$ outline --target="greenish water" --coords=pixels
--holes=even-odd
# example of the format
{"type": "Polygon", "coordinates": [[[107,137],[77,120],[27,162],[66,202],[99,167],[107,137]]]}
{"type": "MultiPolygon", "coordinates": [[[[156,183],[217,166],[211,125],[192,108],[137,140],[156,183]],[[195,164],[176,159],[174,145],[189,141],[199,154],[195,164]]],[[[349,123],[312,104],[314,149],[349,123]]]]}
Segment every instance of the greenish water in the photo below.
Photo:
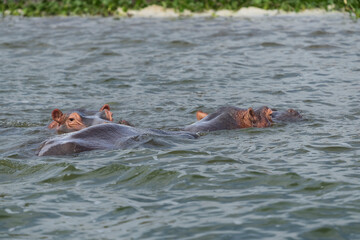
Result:
{"type": "Polygon", "coordinates": [[[115,20],[111,18],[26,18],[7,17],[0,20],[0,238],[11,239],[358,239],[360,235],[360,157],[360,103],[360,25],[343,14],[321,16],[286,16],[243,19],[129,19],[115,20]],[[195,121],[196,109],[211,112],[226,104],[242,107],[259,107],[265,105],[279,109],[293,108],[300,111],[306,119],[301,122],[268,128],[213,132],[194,140],[158,139],[149,137],[147,144],[124,150],[96,151],[61,157],[36,157],[35,152],[41,142],[55,135],[46,128],[54,108],[65,110],[82,107],[93,110],[99,109],[105,103],[109,104],[116,120],[125,119],[142,128],[177,129],[195,121]]]}

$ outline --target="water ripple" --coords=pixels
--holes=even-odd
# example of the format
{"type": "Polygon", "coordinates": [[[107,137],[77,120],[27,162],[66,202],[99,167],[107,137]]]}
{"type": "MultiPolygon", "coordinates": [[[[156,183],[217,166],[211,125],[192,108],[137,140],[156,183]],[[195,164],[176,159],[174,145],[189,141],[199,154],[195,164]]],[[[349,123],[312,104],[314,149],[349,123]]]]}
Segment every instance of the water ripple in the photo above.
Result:
{"type": "Polygon", "coordinates": [[[358,222],[360,189],[359,92],[359,54],[354,50],[359,49],[360,25],[341,15],[332,14],[321,16],[295,16],[289,15],[243,19],[220,18],[148,19],[125,19],[73,17],[27,18],[9,17],[0,20],[0,83],[0,239],[38,239],[42,238],[91,239],[99,235],[108,239],[299,239],[329,239],[333,238],[358,239],[360,235],[358,222]],[[136,139],[123,148],[106,151],[92,151],[70,156],[38,157],[34,153],[42,141],[57,135],[47,129],[53,109],[58,108],[65,112],[71,109],[81,108],[96,110],[105,103],[110,104],[115,120],[124,119],[141,128],[177,130],[196,121],[196,110],[211,112],[224,105],[232,105],[244,108],[266,106],[280,110],[292,108],[300,111],[305,120],[296,123],[276,124],[270,128],[223,131],[202,134],[198,139],[184,140],[146,136],[136,139]]]}

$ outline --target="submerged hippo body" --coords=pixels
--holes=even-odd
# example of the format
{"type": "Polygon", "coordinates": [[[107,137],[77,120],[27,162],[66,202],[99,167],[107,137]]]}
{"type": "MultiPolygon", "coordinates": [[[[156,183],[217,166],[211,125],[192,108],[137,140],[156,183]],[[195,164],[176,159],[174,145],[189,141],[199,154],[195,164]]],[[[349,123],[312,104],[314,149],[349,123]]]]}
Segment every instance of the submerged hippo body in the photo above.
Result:
{"type": "Polygon", "coordinates": [[[64,133],[77,131],[87,127],[99,124],[112,122],[113,118],[112,117],[112,112],[110,112],[110,108],[108,104],[106,104],[101,107],[99,111],[89,111],[81,109],[77,109],[69,112],[70,113],[63,113],[58,109],[54,109],[52,112],[52,117],[53,121],[48,125],[48,128],[53,129],[60,133],[64,133]]]}
{"type": "Polygon", "coordinates": [[[271,118],[270,116],[272,112],[268,107],[264,107],[254,110],[251,108],[247,109],[243,109],[231,106],[221,107],[215,112],[211,114],[207,114],[202,112],[197,112],[197,117],[200,121],[194,123],[184,128],[185,131],[196,132],[204,132],[222,130],[227,130],[243,128],[258,127],[267,127],[271,125],[271,118]]]}
{"type": "Polygon", "coordinates": [[[105,150],[106,149],[114,149],[125,148],[137,143],[141,137],[152,136],[159,136],[163,137],[172,136],[192,139],[197,137],[198,135],[192,133],[179,131],[178,132],[157,130],[153,129],[141,129],[119,124],[110,123],[108,124],[102,124],[86,128],[79,131],[55,137],[42,143],[37,153],[38,156],[57,155],[63,155],[99,149],[105,150]]]}

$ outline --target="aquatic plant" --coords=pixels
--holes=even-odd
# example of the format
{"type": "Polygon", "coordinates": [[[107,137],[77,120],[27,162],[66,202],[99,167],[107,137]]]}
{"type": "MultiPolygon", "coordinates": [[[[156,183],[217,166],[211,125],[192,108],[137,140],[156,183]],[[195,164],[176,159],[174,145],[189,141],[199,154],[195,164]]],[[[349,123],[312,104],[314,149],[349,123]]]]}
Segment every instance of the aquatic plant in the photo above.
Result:
{"type": "Polygon", "coordinates": [[[208,10],[222,10],[224,9],[236,11],[243,7],[247,7],[251,6],[266,9],[277,9],[287,11],[294,11],[298,12],[307,9],[311,9],[318,8],[328,10],[343,10],[347,11],[353,16],[360,17],[360,0],[287,0],[283,1],[279,0],[192,0],[3,0],[0,4],[0,10],[3,15],[11,14],[12,15],[35,16],[48,16],[63,15],[67,16],[74,15],[94,15],[109,16],[117,14],[118,8],[122,8],[125,12],[130,9],[138,10],[154,4],[168,8],[172,8],[179,12],[183,12],[185,10],[189,10],[193,12],[202,12],[208,10]]]}

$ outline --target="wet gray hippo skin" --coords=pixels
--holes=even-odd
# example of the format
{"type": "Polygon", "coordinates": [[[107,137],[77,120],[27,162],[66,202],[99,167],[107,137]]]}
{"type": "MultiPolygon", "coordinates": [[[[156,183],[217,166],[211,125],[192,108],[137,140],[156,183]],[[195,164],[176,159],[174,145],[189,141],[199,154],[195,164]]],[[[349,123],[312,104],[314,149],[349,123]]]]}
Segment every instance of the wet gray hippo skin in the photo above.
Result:
{"type": "Polygon", "coordinates": [[[273,111],[271,115],[272,120],[274,123],[291,122],[296,122],[302,120],[302,115],[297,111],[293,109],[289,109],[285,111],[278,111],[273,109],[273,111]]]}
{"type": "Polygon", "coordinates": [[[192,139],[196,138],[199,136],[193,133],[178,131],[166,131],[151,129],[141,129],[119,124],[109,123],[107,124],[102,124],[89,127],[76,132],[58,136],[52,139],[47,140],[41,144],[36,154],[40,156],[57,155],[64,155],[99,149],[120,149],[132,145],[137,142],[144,136],[176,137],[192,139]]]}
{"type": "Polygon", "coordinates": [[[68,113],[63,113],[58,109],[54,109],[51,114],[53,120],[48,126],[48,128],[57,130],[57,132],[62,133],[77,131],[87,127],[99,124],[111,122],[113,120],[112,116],[112,112],[110,112],[110,108],[108,104],[106,104],[101,107],[99,111],[89,111],[81,109],[77,109],[73,110],[68,113]]]}
{"type": "Polygon", "coordinates": [[[205,132],[221,130],[227,130],[243,128],[258,127],[267,127],[271,126],[271,119],[270,114],[273,112],[267,107],[262,107],[258,109],[254,110],[252,108],[246,109],[242,109],[237,107],[229,106],[219,108],[216,112],[215,112],[206,116],[199,121],[185,127],[184,130],[192,132],[205,132]]]}

